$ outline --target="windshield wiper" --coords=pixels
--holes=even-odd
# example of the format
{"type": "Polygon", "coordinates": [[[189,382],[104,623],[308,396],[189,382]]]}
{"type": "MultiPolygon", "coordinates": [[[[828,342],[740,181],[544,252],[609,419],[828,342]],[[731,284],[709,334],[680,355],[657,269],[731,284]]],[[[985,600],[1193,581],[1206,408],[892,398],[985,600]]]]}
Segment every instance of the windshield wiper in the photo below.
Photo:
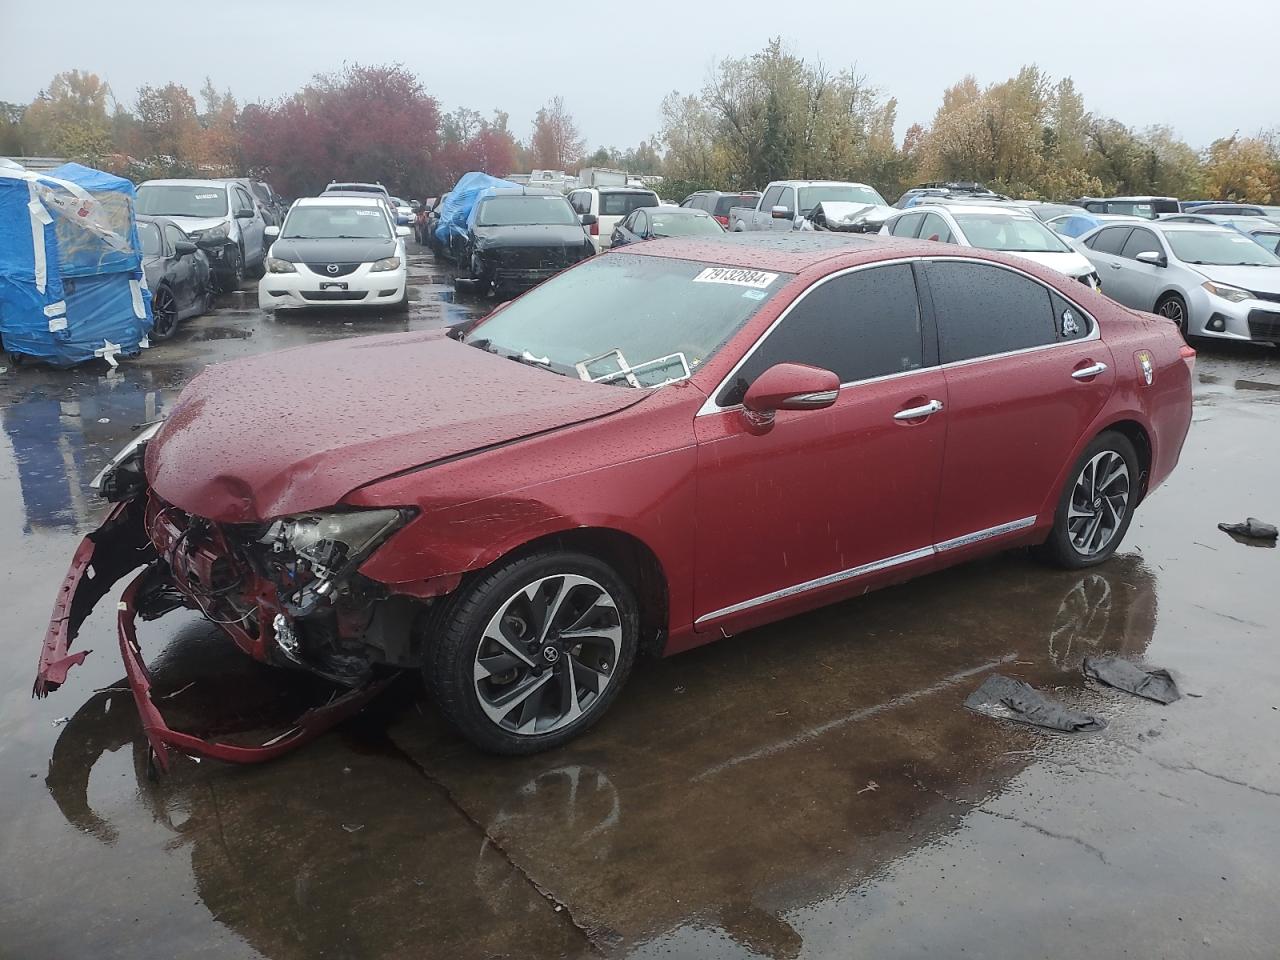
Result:
{"type": "Polygon", "coordinates": [[[506,359],[552,372],[560,375],[569,376],[567,369],[561,365],[551,361],[549,357],[535,357],[526,349],[518,352],[495,345],[487,338],[464,341],[470,345],[506,359]]]}

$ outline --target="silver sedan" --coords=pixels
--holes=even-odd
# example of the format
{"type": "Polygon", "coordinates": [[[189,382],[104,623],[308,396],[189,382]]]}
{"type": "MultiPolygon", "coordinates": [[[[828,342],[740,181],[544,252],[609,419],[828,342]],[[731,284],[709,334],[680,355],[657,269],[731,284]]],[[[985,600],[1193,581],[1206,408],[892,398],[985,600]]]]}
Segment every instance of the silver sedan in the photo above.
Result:
{"type": "Polygon", "coordinates": [[[1104,224],[1081,237],[1076,243],[1102,276],[1102,290],[1124,306],[1159,314],[1177,322],[1185,335],[1280,343],[1280,257],[1237,231],[1218,226],[1161,222],[1104,224]]]}

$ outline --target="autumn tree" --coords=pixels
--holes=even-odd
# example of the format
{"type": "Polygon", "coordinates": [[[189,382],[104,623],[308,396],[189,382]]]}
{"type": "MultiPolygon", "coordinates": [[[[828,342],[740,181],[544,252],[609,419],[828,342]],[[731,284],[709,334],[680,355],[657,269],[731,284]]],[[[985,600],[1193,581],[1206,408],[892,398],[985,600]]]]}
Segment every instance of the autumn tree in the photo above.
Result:
{"type": "Polygon", "coordinates": [[[71,70],[57,74],[48,85],[26,109],[21,119],[25,149],[33,153],[63,156],[91,163],[97,162],[112,151],[109,109],[115,106],[109,86],[93,73],[71,70]]]}
{"type": "Polygon", "coordinates": [[[137,133],[137,155],[158,166],[166,167],[170,175],[191,175],[201,172],[207,160],[203,150],[202,128],[197,113],[195,100],[184,86],[171,82],[162,87],[145,85],[139,89],[135,109],[138,122],[137,133]]]}
{"type": "Polygon", "coordinates": [[[201,152],[206,163],[226,173],[238,170],[240,166],[238,135],[236,127],[239,111],[237,100],[229,89],[220,94],[207,76],[200,93],[203,109],[198,118],[203,131],[201,152]]]}
{"type": "Polygon", "coordinates": [[[1244,138],[1234,135],[1213,142],[1207,152],[1204,174],[1205,192],[1211,197],[1256,203],[1273,204],[1280,202],[1280,144],[1275,136],[1244,138]]]}
{"type": "Polygon", "coordinates": [[[534,120],[530,143],[530,150],[535,168],[565,170],[577,167],[586,149],[585,141],[576,123],[564,104],[563,97],[557,96],[539,109],[534,120]]]}
{"type": "Polygon", "coordinates": [[[428,95],[418,77],[403,67],[351,65],[337,73],[317,75],[297,94],[275,103],[246,107],[239,120],[243,161],[249,169],[271,174],[273,185],[287,193],[300,196],[317,192],[332,179],[381,181],[399,195],[424,197],[453,185],[442,176],[435,158],[440,146],[440,113],[436,100],[428,95]]]}

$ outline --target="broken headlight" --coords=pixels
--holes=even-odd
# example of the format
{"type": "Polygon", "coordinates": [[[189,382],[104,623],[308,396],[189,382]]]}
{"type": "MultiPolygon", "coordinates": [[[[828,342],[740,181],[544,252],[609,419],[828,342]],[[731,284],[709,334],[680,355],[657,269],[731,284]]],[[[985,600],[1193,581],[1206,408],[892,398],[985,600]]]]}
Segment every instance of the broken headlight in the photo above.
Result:
{"type": "Polygon", "coordinates": [[[343,512],[311,513],[282,518],[272,522],[258,542],[271,547],[275,554],[291,554],[295,561],[289,565],[291,586],[299,588],[293,598],[297,606],[310,608],[315,601],[328,595],[335,585],[341,582],[367,557],[410,518],[412,511],[396,509],[372,509],[343,512]]]}
{"type": "Polygon", "coordinates": [[[163,425],[163,420],[145,427],[123,448],[110,461],[89,484],[104,498],[112,502],[128,499],[145,487],[145,480],[143,460],[145,444],[157,434],[163,425]]]}

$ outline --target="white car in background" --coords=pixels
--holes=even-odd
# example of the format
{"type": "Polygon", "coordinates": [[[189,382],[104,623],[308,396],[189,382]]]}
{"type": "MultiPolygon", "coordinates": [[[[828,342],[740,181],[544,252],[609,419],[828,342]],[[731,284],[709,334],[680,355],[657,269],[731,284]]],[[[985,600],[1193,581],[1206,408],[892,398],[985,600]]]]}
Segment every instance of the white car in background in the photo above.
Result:
{"type": "Polygon", "coordinates": [[[1101,289],[1099,276],[1090,260],[1024,208],[1008,205],[922,203],[917,206],[900,211],[887,219],[879,232],[884,235],[931,240],[1010,253],[1046,266],[1081,282],[1095,290],[1101,289]]]}
{"type": "Polygon", "coordinates": [[[268,227],[268,235],[274,238],[266,260],[266,272],[259,283],[259,306],[264,310],[330,306],[383,306],[395,309],[407,309],[407,270],[404,238],[410,235],[409,227],[393,224],[382,198],[325,196],[296,200],[280,228],[268,227]]]}

